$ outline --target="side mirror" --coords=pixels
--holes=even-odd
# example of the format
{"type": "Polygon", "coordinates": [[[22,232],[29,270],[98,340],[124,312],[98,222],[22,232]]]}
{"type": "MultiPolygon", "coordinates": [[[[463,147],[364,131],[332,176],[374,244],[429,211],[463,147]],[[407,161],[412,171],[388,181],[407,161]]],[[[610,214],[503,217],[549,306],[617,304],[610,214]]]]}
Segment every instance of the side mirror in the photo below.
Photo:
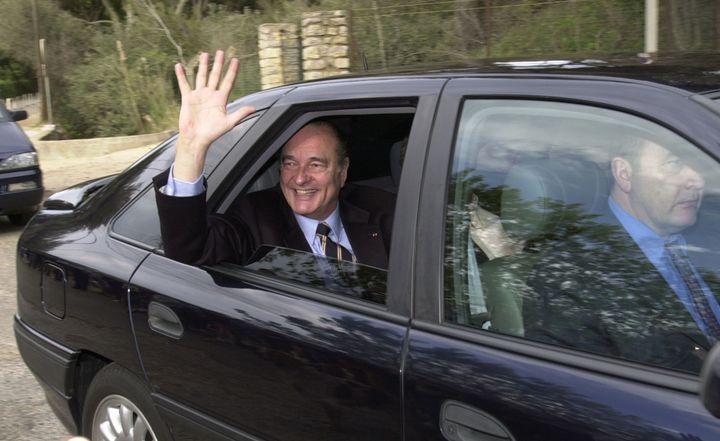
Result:
{"type": "Polygon", "coordinates": [[[720,418],[720,343],[717,343],[710,351],[704,361],[700,376],[700,397],[706,409],[713,415],[720,418]]]}
{"type": "Polygon", "coordinates": [[[10,111],[11,116],[13,120],[17,122],[18,121],[24,120],[28,118],[28,114],[27,111],[23,110],[17,110],[15,111],[10,111]]]}
{"type": "Polygon", "coordinates": [[[108,176],[84,182],[53,194],[46,199],[43,204],[43,209],[48,210],[73,210],[78,207],[93,194],[113,180],[116,175],[108,176]]]}

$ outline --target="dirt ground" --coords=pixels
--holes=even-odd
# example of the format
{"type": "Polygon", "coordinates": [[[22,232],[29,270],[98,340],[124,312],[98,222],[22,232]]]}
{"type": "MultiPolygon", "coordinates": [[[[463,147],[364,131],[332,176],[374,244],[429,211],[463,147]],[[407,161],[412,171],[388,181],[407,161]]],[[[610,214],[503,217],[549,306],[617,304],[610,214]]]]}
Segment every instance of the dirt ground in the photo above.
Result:
{"type": "Polygon", "coordinates": [[[40,156],[40,165],[42,169],[46,196],[80,182],[120,172],[126,168],[155,146],[153,145],[118,151],[110,154],[92,157],[72,158],[45,160],[40,156]]]}
{"type": "MultiPolygon", "coordinates": [[[[15,263],[15,250],[18,238],[23,228],[10,224],[6,217],[0,215],[0,308],[0,439],[19,441],[29,441],[44,440],[56,441],[67,440],[68,433],[51,411],[39,385],[21,359],[13,336],[13,317],[16,311],[15,288],[16,284],[15,263]]],[[[154,145],[126,150],[101,156],[64,159],[45,160],[40,155],[40,165],[43,172],[46,196],[79,182],[116,173],[123,170],[151,149],[154,145]]]]}

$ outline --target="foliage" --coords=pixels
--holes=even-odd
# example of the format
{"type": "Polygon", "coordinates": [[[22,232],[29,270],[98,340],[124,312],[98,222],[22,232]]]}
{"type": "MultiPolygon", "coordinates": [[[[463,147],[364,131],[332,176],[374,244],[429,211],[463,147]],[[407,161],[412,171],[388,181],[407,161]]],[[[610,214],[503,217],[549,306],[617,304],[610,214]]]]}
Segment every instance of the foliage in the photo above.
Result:
{"type": "MultiPolygon", "coordinates": [[[[34,71],[37,55],[33,32],[32,3],[38,4],[38,37],[45,39],[55,120],[73,137],[84,137],[134,134],[175,127],[178,108],[178,96],[172,65],[182,63],[191,78],[200,52],[221,48],[239,57],[243,65],[232,96],[243,95],[260,89],[257,30],[261,23],[283,22],[300,23],[304,12],[343,9],[351,13],[351,64],[354,71],[395,69],[422,64],[467,65],[488,57],[585,56],[595,54],[642,52],[644,1],[629,0],[218,0],[0,0],[0,94],[14,95],[35,86],[34,71]]],[[[720,45],[720,3],[710,0],[664,0],[661,4],[661,46],[676,50],[717,49],[720,45]]]]}
{"type": "Polygon", "coordinates": [[[30,66],[15,59],[7,55],[0,49],[0,98],[7,97],[14,97],[35,92],[37,86],[34,69],[30,66]]]}
{"type": "MultiPolygon", "coordinates": [[[[82,54],[90,50],[90,31],[83,26],[80,20],[61,10],[55,2],[48,0],[37,0],[38,21],[43,25],[38,27],[38,37],[46,41],[46,64],[48,68],[52,101],[54,113],[62,124],[66,115],[78,112],[67,104],[67,86],[74,80],[69,73],[75,66],[82,54]]],[[[31,2],[20,2],[13,0],[0,0],[0,8],[3,12],[0,30],[0,50],[18,62],[28,66],[36,66],[37,56],[33,27],[31,2]]]]}
{"type": "Polygon", "coordinates": [[[500,10],[496,21],[502,29],[506,30],[494,46],[493,51],[495,56],[511,56],[521,53],[526,54],[609,53],[628,52],[633,53],[642,52],[643,34],[637,30],[644,27],[644,2],[630,2],[623,0],[601,0],[596,2],[576,1],[550,7],[540,8],[527,4],[500,10]]]}

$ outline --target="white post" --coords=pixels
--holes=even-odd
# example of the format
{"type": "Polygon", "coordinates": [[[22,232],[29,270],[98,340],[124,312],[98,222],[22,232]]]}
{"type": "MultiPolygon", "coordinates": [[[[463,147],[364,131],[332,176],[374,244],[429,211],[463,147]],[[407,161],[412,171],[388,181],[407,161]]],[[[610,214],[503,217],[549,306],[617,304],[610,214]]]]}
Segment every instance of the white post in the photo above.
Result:
{"type": "Polygon", "coordinates": [[[40,53],[41,63],[41,73],[43,78],[46,102],[48,124],[53,124],[53,118],[52,109],[50,88],[49,77],[47,70],[46,58],[45,53],[45,38],[39,40],[40,53]]]}
{"type": "Polygon", "coordinates": [[[645,0],[645,47],[644,49],[645,53],[651,56],[655,55],[658,51],[658,29],[659,15],[658,0],[645,0]]]}

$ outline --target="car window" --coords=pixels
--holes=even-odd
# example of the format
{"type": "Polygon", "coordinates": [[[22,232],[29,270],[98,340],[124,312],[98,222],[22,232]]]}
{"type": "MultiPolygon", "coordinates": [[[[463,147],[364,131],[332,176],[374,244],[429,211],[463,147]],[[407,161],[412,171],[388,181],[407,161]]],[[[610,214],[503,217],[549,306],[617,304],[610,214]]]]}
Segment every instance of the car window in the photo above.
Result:
{"type": "Polygon", "coordinates": [[[379,304],[386,304],[386,271],[362,264],[344,261],[332,261],[311,253],[282,247],[263,246],[259,249],[254,259],[244,268],[263,274],[289,281],[297,282],[317,289],[340,293],[346,296],[379,304]]]}
{"type": "MultiPolygon", "coordinates": [[[[112,226],[112,232],[151,249],[162,248],[162,243],[155,198],[155,194],[151,184],[145,191],[130,204],[114,222],[112,226]]],[[[258,119],[254,117],[246,120],[239,124],[212,144],[207,154],[204,169],[205,176],[209,175],[221,160],[258,119]]],[[[138,165],[150,168],[157,168],[156,163],[162,164],[158,173],[166,169],[172,162],[172,156],[175,150],[173,145],[172,148],[165,149],[157,158],[146,158],[143,164],[138,165]]]]}
{"type": "MultiPolygon", "coordinates": [[[[243,268],[283,281],[323,290],[334,295],[380,304],[386,304],[387,267],[390,232],[392,228],[392,213],[400,176],[403,155],[413,118],[413,109],[397,109],[379,114],[377,110],[324,115],[304,116],[292,123],[272,146],[258,146],[265,150],[257,164],[251,168],[255,175],[244,185],[234,184],[242,188],[226,214],[242,219],[248,229],[254,229],[255,217],[242,215],[247,210],[262,215],[264,210],[258,210],[250,207],[279,204],[286,208],[281,217],[274,211],[267,223],[282,223],[287,230],[279,231],[258,230],[254,236],[270,237],[271,243],[260,243],[263,257],[259,259],[255,255],[243,268]],[[333,124],[343,140],[349,157],[347,179],[340,193],[340,215],[345,238],[343,244],[353,256],[351,261],[330,258],[318,257],[311,248],[318,245],[309,243],[301,226],[302,221],[294,215],[280,184],[282,167],[293,166],[295,158],[281,157],[282,147],[289,138],[308,122],[319,120],[333,124]]],[[[317,222],[310,219],[310,237],[317,222]]],[[[313,178],[315,183],[322,187],[320,178],[313,178]]],[[[245,179],[241,176],[231,176],[232,180],[245,179]]]]}
{"type": "Polygon", "coordinates": [[[597,354],[694,373],[698,373],[705,354],[720,335],[718,295],[720,291],[720,262],[717,227],[720,219],[720,183],[717,162],[691,143],[658,124],[625,113],[583,105],[535,101],[466,99],[455,138],[454,155],[447,198],[444,292],[444,321],[597,354]]]}

